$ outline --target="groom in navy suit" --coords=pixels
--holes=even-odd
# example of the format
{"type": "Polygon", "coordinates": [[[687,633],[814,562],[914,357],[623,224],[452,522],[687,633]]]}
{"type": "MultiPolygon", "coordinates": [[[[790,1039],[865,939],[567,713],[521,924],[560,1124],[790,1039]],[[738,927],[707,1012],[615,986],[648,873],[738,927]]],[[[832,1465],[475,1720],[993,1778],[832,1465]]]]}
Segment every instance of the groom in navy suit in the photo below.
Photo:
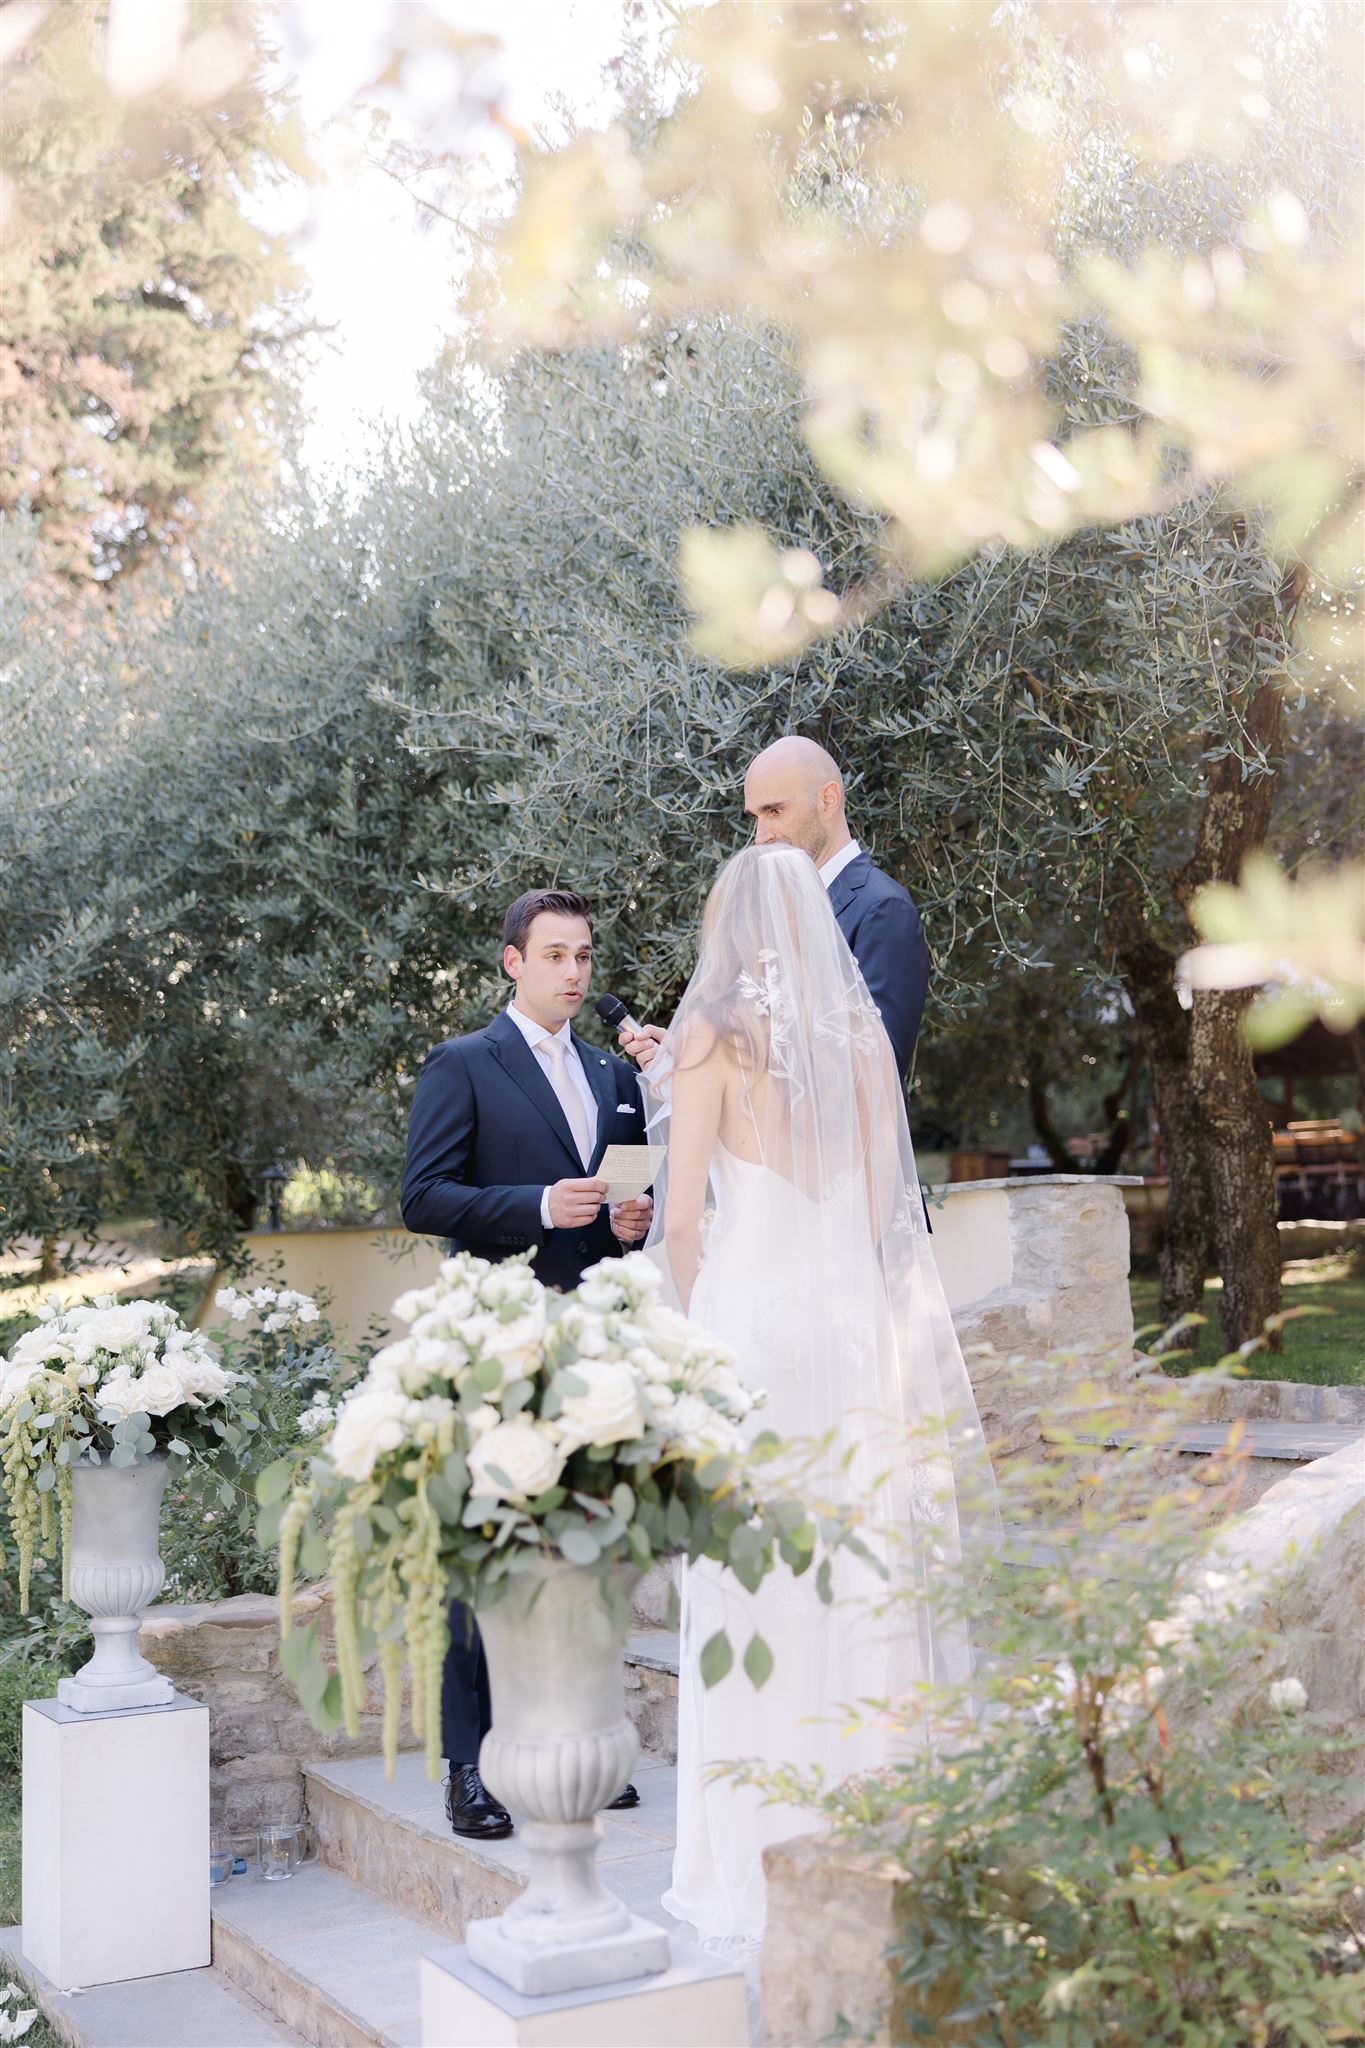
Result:
{"type": "MultiPolygon", "coordinates": [[[[570,890],[538,890],[521,895],[504,918],[503,967],[515,986],[511,1005],[484,1029],[437,1046],[424,1062],[411,1111],[400,1211],[409,1230],[449,1238],[451,1253],[467,1250],[495,1262],[534,1248],[533,1271],[547,1286],[571,1290],[588,1268],[646,1236],[652,1211],[648,1197],[607,1210],[607,1185],[595,1172],[609,1143],[645,1143],[644,1113],[637,1077],[624,1062],[575,1037],[570,1026],[587,997],[593,954],[591,910],[585,898],[570,890]]],[[[511,1819],[484,1787],[477,1766],[480,1744],[490,1724],[488,1680],[482,1646],[471,1616],[455,1603],[442,1686],[443,1748],[449,1767],[445,1809],[456,1834],[492,1840],[511,1832],[511,1819]]],[[[635,1806],[639,1795],[628,1785],[613,1805],[635,1806]]]]}

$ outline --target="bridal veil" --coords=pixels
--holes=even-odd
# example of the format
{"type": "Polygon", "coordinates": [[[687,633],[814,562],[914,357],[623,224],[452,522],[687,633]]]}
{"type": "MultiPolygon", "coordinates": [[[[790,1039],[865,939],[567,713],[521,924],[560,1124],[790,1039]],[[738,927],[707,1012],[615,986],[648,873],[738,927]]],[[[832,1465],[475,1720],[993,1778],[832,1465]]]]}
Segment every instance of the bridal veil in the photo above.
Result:
{"type": "MultiPolygon", "coordinates": [[[[834,1560],[832,1606],[820,1606],[809,1573],[794,1581],[780,1565],[752,1597],[716,1566],[686,1572],[680,1742],[680,1838],[670,1908],[708,1939],[752,1937],[762,1924],[761,1846],[812,1822],[794,1809],[764,1808],[707,1776],[719,1762],[754,1757],[835,1778],[887,1766],[907,1745],[933,1739],[933,1692],[968,1679],[971,1655],[960,1602],[935,1598],[972,1550],[972,1522],[995,1519],[989,1461],[965,1366],[938,1275],[891,1045],[808,855],[784,845],[748,848],[723,866],[706,908],[697,967],[647,1080],[651,1139],[668,1147],[649,1245],[668,1275],[687,1130],[698,1064],[719,1062],[726,1098],[709,1156],[700,1266],[679,1276],[691,1316],[735,1348],[739,1375],[768,1395],[754,1423],[805,1445],[807,1486],[842,1508],[855,1508],[887,1580],[845,1553],[834,1560]],[[708,1695],[697,1674],[702,1637],[723,1625],[739,1660],[749,1632],[761,1633],[774,1651],[774,1674],[760,1697],[737,1668],[708,1695]],[[696,1811],[682,1827],[685,1782],[696,1811]]],[[[692,1167],[685,1204],[699,1205],[692,1167]]]]}

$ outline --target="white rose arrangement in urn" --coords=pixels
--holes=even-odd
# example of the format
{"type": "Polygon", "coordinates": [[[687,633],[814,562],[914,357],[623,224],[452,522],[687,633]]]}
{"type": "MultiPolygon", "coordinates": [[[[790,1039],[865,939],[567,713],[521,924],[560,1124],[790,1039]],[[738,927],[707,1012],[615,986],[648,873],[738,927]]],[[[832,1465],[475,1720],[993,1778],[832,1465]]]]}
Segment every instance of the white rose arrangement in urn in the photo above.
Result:
{"type": "MultiPolygon", "coordinates": [[[[523,1259],[492,1265],[465,1252],[444,1262],[435,1285],[402,1295],[393,1310],[410,1335],[378,1351],[339,1405],[329,1436],[260,1474],[261,1539],[280,1541],[282,1660],[319,1727],[355,1729],[363,1700],[362,1655],[375,1649],[384,1681],[386,1758],[394,1769],[404,1653],[411,1667],[411,1717],[433,1778],[439,1771],[439,1688],[452,1597],[476,1611],[489,1665],[494,1720],[479,1762],[487,1784],[522,1821],[533,1872],[527,1890],[497,1923],[475,1923],[469,1952],[524,1990],[548,1990],[666,1966],[667,1951],[648,1961],[630,1941],[631,1915],[602,1888],[594,1866],[600,1812],[626,1783],[639,1743],[623,1702],[622,1657],[633,1585],[654,1560],[676,1554],[720,1560],[752,1590],[779,1559],[796,1574],[815,1568],[822,1597],[830,1598],[827,1551],[845,1545],[869,1557],[852,1521],[767,1485],[778,1444],[745,1428],[758,1402],[737,1377],[731,1352],[661,1300],[661,1274],[651,1258],[638,1252],[597,1265],[565,1296],[544,1289],[523,1259]],[[327,1671],[316,1629],[291,1631],[290,1602],[300,1552],[307,1570],[333,1575],[336,1673],[327,1671]]],[[[703,1648],[702,1674],[710,1684],[729,1671],[735,1651],[722,1631],[703,1648]]],[[[772,1655],[757,1634],[744,1649],[744,1668],[756,1686],[770,1676],[772,1655]]]]}
{"type": "Polygon", "coordinates": [[[91,1614],[95,1653],[80,1672],[59,1682],[58,1700],[83,1713],[165,1704],[172,1698],[171,1684],[140,1655],[135,1645],[141,1610],[159,1594],[165,1575],[157,1547],[160,1503],[171,1463],[216,1459],[244,1431],[229,1415],[232,1396],[241,1376],[225,1369],[206,1337],[186,1327],[169,1303],[144,1300],[120,1303],[108,1297],[62,1309],[44,1307],[35,1326],[18,1339],[0,1368],[0,1448],[4,1491],[18,1552],[20,1612],[28,1612],[30,1577],[38,1547],[61,1553],[63,1593],[91,1614]]]}

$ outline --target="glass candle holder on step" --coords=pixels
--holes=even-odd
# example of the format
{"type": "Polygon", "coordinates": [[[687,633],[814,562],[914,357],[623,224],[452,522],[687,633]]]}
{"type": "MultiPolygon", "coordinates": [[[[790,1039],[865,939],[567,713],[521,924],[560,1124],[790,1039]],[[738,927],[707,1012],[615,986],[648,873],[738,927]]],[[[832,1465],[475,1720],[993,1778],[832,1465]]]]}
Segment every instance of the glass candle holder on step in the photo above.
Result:
{"type": "Polygon", "coordinates": [[[280,1821],[268,1822],[259,1832],[257,1839],[257,1853],[261,1877],[267,1881],[279,1881],[293,1876],[301,1865],[313,1860],[312,1833],[309,1823],[280,1821]]]}

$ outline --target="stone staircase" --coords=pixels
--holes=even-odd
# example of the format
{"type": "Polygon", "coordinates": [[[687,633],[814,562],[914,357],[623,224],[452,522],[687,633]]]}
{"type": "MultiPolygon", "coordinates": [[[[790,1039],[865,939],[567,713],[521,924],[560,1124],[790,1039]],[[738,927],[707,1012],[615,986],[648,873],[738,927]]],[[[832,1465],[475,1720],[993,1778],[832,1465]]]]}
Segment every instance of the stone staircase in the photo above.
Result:
{"type": "MultiPolygon", "coordinates": [[[[266,2044],[310,2044],[310,2048],[415,2048],[420,2041],[419,1962],[423,1953],[463,1936],[468,1921],[502,1911],[526,1881],[526,1855],[517,1836],[491,1845],[460,1842],[448,1830],[440,1785],[429,1782],[419,1753],[403,1753],[390,1783],[379,1757],[332,1758],[303,1763],[317,1858],[285,1883],[264,1884],[253,1875],[234,1879],[212,1893],[213,1967],[69,1994],[45,1981],[21,1960],[18,1928],[0,1932],[0,1966],[29,1981],[54,2029],[73,2048],[266,2048],[266,2044]]],[[[675,1823],[677,1638],[666,1630],[646,1627],[632,1636],[626,1663],[627,1699],[641,1733],[642,1754],[634,1775],[642,1803],[627,1814],[605,1814],[599,1859],[607,1885],[635,1911],[673,1927],[658,1903],[670,1879],[675,1823]]]]}
{"type": "MultiPolygon", "coordinates": [[[[392,1784],[384,1781],[382,1760],[365,1758],[306,1767],[319,1859],[284,1886],[236,1881],[214,1894],[214,1974],[296,2038],[317,2048],[415,2048],[419,2040],[419,1962],[423,1952],[462,1935],[469,1920],[500,1911],[520,1890],[526,1874],[525,1852],[515,1835],[505,1842],[481,1845],[457,1842],[445,1824],[439,1787],[429,1784],[420,1755],[404,1755],[392,1784]]],[[[605,1881],[632,1909],[672,1926],[658,1905],[671,1871],[675,1792],[673,1768],[654,1758],[642,1758],[636,1777],[642,1804],[628,1814],[606,1815],[599,1858],[605,1881]]]]}

